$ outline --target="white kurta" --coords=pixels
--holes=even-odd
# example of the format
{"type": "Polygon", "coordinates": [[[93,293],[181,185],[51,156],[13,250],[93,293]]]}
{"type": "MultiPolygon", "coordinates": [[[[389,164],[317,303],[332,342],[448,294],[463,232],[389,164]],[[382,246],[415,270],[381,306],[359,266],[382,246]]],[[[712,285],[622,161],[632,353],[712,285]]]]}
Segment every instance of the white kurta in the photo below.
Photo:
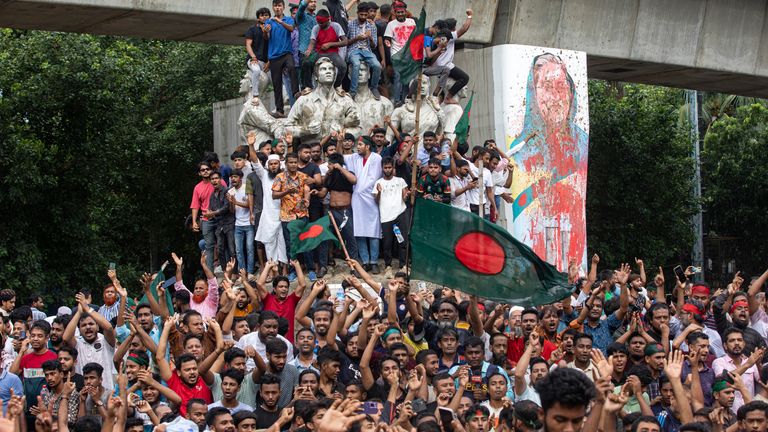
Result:
{"type": "Polygon", "coordinates": [[[267,259],[284,263],[288,263],[286,252],[285,241],[280,220],[280,200],[272,199],[272,185],[274,180],[270,178],[266,169],[262,167],[260,160],[252,164],[255,172],[260,177],[263,190],[263,206],[256,235],[254,240],[264,243],[267,259]]]}
{"type": "Polygon", "coordinates": [[[354,187],[352,197],[352,205],[355,237],[381,238],[381,230],[378,205],[373,197],[373,189],[377,180],[382,177],[381,156],[376,153],[371,153],[366,163],[363,165],[363,158],[358,153],[344,156],[346,167],[356,175],[357,181],[354,187]]]}

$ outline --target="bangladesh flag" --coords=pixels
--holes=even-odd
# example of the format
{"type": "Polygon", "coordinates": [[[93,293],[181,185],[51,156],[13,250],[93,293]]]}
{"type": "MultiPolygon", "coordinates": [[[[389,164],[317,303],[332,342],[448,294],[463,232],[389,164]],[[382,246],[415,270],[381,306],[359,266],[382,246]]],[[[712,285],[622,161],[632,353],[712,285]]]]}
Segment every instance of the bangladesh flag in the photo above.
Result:
{"type": "MultiPolygon", "coordinates": [[[[163,265],[160,271],[159,270],[150,285],[150,294],[159,302],[165,301],[169,312],[172,316],[175,312],[173,307],[171,294],[168,288],[171,285],[175,282],[175,277],[167,282],[165,281],[163,271],[166,265],[163,265]],[[159,299],[157,287],[163,285],[165,289],[165,299],[159,299]]],[[[146,293],[138,302],[142,303],[149,304],[146,293]]],[[[132,306],[130,298],[129,300],[127,306],[132,306]]]]}
{"type": "Polygon", "coordinates": [[[571,290],[567,280],[567,275],[539,258],[530,248],[517,240],[506,230],[471,213],[451,206],[429,200],[418,199],[414,211],[414,223],[410,235],[411,246],[413,252],[412,277],[457,289],[486,298],[522,306],[546,304],[559,301],[569,295],[571,290]]]}
{"type": "Polygon", "coordinates": [[[295,220],[288,223],[288,228],[290,236],[290,253],[291,257],[296,257],[299,253],[311,251],[318,247],[324,241],[329,240],[333,241],[338,245],[338,240],[330,227],[331,223],[328,215],[327,215],[313,222],[309,222],[302,220],[295,220]]]}
{"type": "Polygon", "coordinates": [[[473,91],[468,101],[464,108],[462,115],[456,125],[454,130],[457,140],[460,145],[466,145],[468,138],[470,126],[470,116],[474,95],[473,91]]]}
{"type": "Polygon", "coordinates": [[[426,18],[426,12],[423,6],[420,15],[416,23],[415,29],[413,30],[403,48],[397,53],[392,56],[392,63],[394,68],[399,74],[401,83],[406,86],[417,76],[421,68],[424,57],[424,37],[426,18]]]}

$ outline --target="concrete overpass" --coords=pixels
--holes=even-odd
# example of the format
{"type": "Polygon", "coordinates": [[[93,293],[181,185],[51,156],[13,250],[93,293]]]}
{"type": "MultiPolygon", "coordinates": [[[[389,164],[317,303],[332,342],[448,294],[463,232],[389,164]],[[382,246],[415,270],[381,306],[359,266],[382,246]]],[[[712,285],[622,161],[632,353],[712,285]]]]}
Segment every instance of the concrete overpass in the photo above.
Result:
{"type": "MultiPolygon", "coordinates": [[[[437,17],[454,16],[461,20],[467,6],[473,7],[476,17],[472,30],[463,38],[466,42],[464,50],[508,43],[548,46],[587,52],[590,78],[637,82],[768,98],[768,0],[426,0],[430,21],[437,17]]],[[[272,4],[268,0],[0,0],[0,27],[48,30],[241,45],[243,32],[250,24],[258,8],[272,4]]],[[[411,0],[412,12],[418,8],[418,0],[411,0]]]]}

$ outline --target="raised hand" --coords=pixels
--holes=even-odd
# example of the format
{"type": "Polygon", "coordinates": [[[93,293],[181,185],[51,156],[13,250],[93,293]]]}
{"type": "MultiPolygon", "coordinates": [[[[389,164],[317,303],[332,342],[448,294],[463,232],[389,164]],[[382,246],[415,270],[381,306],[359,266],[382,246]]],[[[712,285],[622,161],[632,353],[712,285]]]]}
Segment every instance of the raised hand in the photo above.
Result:
{"type": "Polygon", "coordinates": [[[618,283],[622,285],[626,284],[628,279],[631,272],[631,268],[629,264],[623,263],[625,264],[622,264],[620,269],[617,273],[617,277],[618,283]]]}
{"type": "Polygon", "coordinates": [[[231,274],[235,267],[236,263],[236,259],[233,257],[227,262],[225,271],[227,274],[231,274]]]}
{"type": "Polygon", "coordinates": [[[609,393],[604,404],[603,409],[607,412],[614,414],[618,413],[624,406],[628,402],[628,397],[622,393],[617,394],[609,393]]]}
{"type": "Polygon", "coordinates": [[[679,380],[681,379],[683,363],[683,354],[681,350],[677,350],[669,353],[668,358],[665,363],[664,370],[665,374],[671,379],[669,380],[675,379],[679,380]]]}
{"type": "Polygon", "coordinates": [[[173,251],[171,256],[174,262],[177,267],[181,267],[183,264],[183,258],[179,256],[174,252],[173,251]]]}
{"type": "Polygon", "coordinates": [[[422,378],[420,378],[418,372],[414,369],[409,373],[408,380],[408,386],[409,390],[415,392],[419,390],[421,388],[422,378]]]}
{"type": "Polygon", "coordinates": [[[598,265],[600,261],[600,259],[598,255],[594,253],[591,259],[591,263],[595,265],[598,265]]]}
{"type": "Polygon", "coordinates": [[[336,400],[326,412],[323,417],[318,426],[318,432],[347,432],[351,425],[365,418],[366,414],[356,414],[359,408],[361,403],[358,401],[348,399],[344,400],[336,400]]]}
{"type": "Polygon", "coordinates": [[[145,272],[141,277],[140,282],[145,293],[149,292],[152,281],[152,277],[150,274],[145,272]]]}
{"type": "Polygon", "coordinates": [[[663,270],[661,266],[659,266],[659,270],[658,274],[654,277],[654,283],[657,287],[661,288],[660,287],[664,286],[665,280],[663,273],[663,270]]]}
{"type": "Polygon", "coordinates": [[[613,365],[612,358],[606,359],[601,350],[593,348],[590,354],[591,359],[597,368],[601,378],[611,378],[613,371],[613,365]]]}
{"type": "Polygon", "coordinates": [[[766,348],[760,347],[755,349],[751,355],[749,356],[748,361],[753,365],[758,363],[763,357],[766,351],[766,348]]]}
{"type": "Polygon", "coordinates": [[[639,258],[635,257],[635,261],[636,265],[640,268],[642,268],[644,267],[644,263],[642,259],[637,259],[639,258]]]}

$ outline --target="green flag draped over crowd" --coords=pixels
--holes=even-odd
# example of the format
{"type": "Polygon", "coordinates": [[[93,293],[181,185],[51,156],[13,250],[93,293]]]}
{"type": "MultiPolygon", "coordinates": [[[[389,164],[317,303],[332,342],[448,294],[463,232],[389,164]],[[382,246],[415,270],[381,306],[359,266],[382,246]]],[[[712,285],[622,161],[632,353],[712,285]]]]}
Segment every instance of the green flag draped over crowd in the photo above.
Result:
{"type": "Polygon", "coordinates": [[[402,84],[407,86],[418,74],[424,59],[424,37],[426,18],[426,10],[422,7],[415,29],[413,30],[403,48],[397,53],[392,56],[392,63],[395,70],[399,73],[400,81],[402,84]]]}
{"type": "Polygon", "coordinates": [[[288,228],[290,236],[290,253],[293,258],[299,253],[311,251],[318,247],[324,241],[329,240],[335,242],[338,247],[338,240],[331,230],[329,217],[327,215],[313,222],[309,222],[297,219],[288,223],[288,228]]]}
{"type": "Polygon", "coordinates": [[[470,212],[429,200],[418,199],[415,206],[414,221],[410,237],[413,253],[412,278],[424,280],[454,288],[489,299],[503,301],[520,305],[541,305],[561,300],[571,293],[566,274],[560,272],[553,266],[540,259],[531,249],[516,239],[502,227],[485,220],[470,212]]]}

